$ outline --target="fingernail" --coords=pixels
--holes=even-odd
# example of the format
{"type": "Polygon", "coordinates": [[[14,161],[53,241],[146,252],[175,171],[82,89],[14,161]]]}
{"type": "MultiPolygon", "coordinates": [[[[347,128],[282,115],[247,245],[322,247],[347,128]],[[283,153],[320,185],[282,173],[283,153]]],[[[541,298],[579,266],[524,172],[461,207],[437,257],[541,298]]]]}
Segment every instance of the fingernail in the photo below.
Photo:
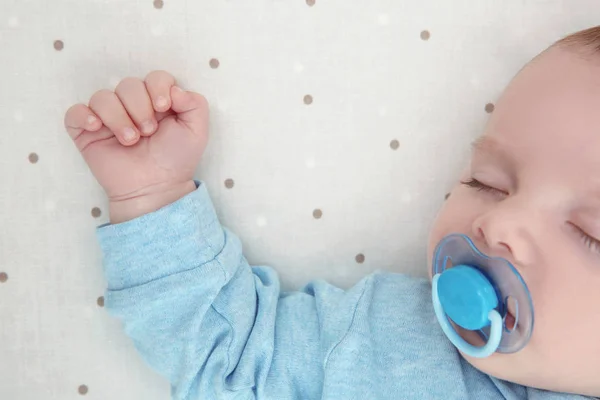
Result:
{"type": "Polygon", "coordinates": [[[90,115],[87,117],[87,121],[88,125],[94,125],[97,120],[96,116],[90,115]]]}
{"type": "Polygon", "coordinates": [[[151,121],[147,121],[142,124],[142,132],[146,134],[151,134],[154,130],[154,123],[151,121]]]}
{"type": "Polygon", "coordinates": [[[168,104],[167,100],[165,97],[161,96],[159,96],[156,101],[155,103],[158,108],[163,108],[167,106],[168,104]]]}
{"type": "Polygon", "coordinates": [[[125,141],[129,142],[134,141],[137,135],[134,129],[128,127],[123,130],[123,137],[125,141]]]}

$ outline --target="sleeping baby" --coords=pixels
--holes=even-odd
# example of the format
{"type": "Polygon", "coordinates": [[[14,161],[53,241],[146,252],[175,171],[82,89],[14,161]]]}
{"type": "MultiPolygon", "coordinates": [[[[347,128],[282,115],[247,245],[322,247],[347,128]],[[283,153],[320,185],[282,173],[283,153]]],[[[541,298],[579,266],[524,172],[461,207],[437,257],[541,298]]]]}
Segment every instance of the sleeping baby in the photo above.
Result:
{"type": "Polygon", "coordinates": [[[144,79],[126,78],[113,91],[100,90],[86,104],[73,105],[65,115],[65,127],[110,201],[110,222],[97,230],[108,285],[105,298],[106,309],[121,322],[145,361],[171,383],[172,399],[576,399],[600,395],[600,339],[586,340],[600,329],[600,26],[567,36],[538,55],[515,76],[499,99],[482,136],[474,142],[470,161],[435,220],[428,244],[428,279],[381,271],[369,275],[347,291],[317,279],[297,291],[282,291],[277,273],[268,266],[249,266],[237,236],[220,224],[205,184],[193,177],[208,140],[208,104],[200,94],[181,89],[172,75],[163,71],[152,72],[144,79]]]}

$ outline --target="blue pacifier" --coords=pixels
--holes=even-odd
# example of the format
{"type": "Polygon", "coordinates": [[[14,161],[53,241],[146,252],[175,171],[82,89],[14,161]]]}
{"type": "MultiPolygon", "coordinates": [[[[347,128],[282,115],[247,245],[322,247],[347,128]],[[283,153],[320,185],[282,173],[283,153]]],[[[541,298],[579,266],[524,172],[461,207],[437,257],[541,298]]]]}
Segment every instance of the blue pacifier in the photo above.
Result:
{"type": "Polygon", "coordinates": [[[433,264],[432,297],[436,316],[444,332],[455,347],[468,356],[480,358],[488,357],[495,352],[512,353],[519,351],[527,344],[532,334],[534,321],[534,310],[530,293],[524,280],[512,264],[505,259],[496,257],[492,258],[482,254],[468,237],[462,234],[451,234],[442,239],[435,250],[433,264]],[[459,335],[453,324],[464,329],[477,332],[486,344],[479,347],[470,344],[459,335]]]}

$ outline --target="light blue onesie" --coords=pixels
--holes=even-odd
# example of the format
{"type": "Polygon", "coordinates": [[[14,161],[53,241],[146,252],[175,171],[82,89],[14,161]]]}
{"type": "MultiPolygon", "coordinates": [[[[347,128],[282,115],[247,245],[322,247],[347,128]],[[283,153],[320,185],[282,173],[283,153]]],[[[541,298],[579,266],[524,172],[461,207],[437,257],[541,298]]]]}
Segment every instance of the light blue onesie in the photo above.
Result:
{"type": "Polygon", "coordinates": [[[478,399],[581,399],[585,397],[546,392],[497,380],[476,370],[463,360],[441,331],[432,310],[430,283],[426,280],[390,273],[373,273],[347,291],[322,281],[314,281],[297,292],[281,292],[277,273],[272,268],[249,265],[243,255],[239,239],[220,224],[204,184],[197,182],[197,190],[174,203],[155,212],[121,224],[100,226],[98,232],[107,279],[106,306],[111,314],[120,319],[145,361],[171,382],[173,399],[298,399],[303,400],[478,399]]]}

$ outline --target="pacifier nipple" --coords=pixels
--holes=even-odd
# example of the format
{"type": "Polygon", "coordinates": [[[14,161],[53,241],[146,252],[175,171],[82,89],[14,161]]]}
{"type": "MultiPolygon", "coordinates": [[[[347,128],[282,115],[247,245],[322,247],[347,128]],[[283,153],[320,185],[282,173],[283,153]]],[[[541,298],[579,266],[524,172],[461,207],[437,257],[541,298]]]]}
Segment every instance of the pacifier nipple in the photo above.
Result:
{"type": "Polygon", "coordinates": [[[533,329],[533,307],[529,290],[519,273],[507,260],[500,258],[491,258],[482,254],[467,236],[460,234],[454,234],[446,237],[441,241],[436,250],[433,263],[432,296],[435,313],[442,329],[451,342],[462,352],[472,357],[487,357],[495,352],[509,353],[518,351],[527,344],[533,329]],[[477,333],[487,343],[480,347],[472,345],[464,340],[456,330],[455,326],[477,333]],[[511,298],[519,311],[516,316],[510,316],[508,327],[506,318],[508,314],[506,301],[511,298]]]}

